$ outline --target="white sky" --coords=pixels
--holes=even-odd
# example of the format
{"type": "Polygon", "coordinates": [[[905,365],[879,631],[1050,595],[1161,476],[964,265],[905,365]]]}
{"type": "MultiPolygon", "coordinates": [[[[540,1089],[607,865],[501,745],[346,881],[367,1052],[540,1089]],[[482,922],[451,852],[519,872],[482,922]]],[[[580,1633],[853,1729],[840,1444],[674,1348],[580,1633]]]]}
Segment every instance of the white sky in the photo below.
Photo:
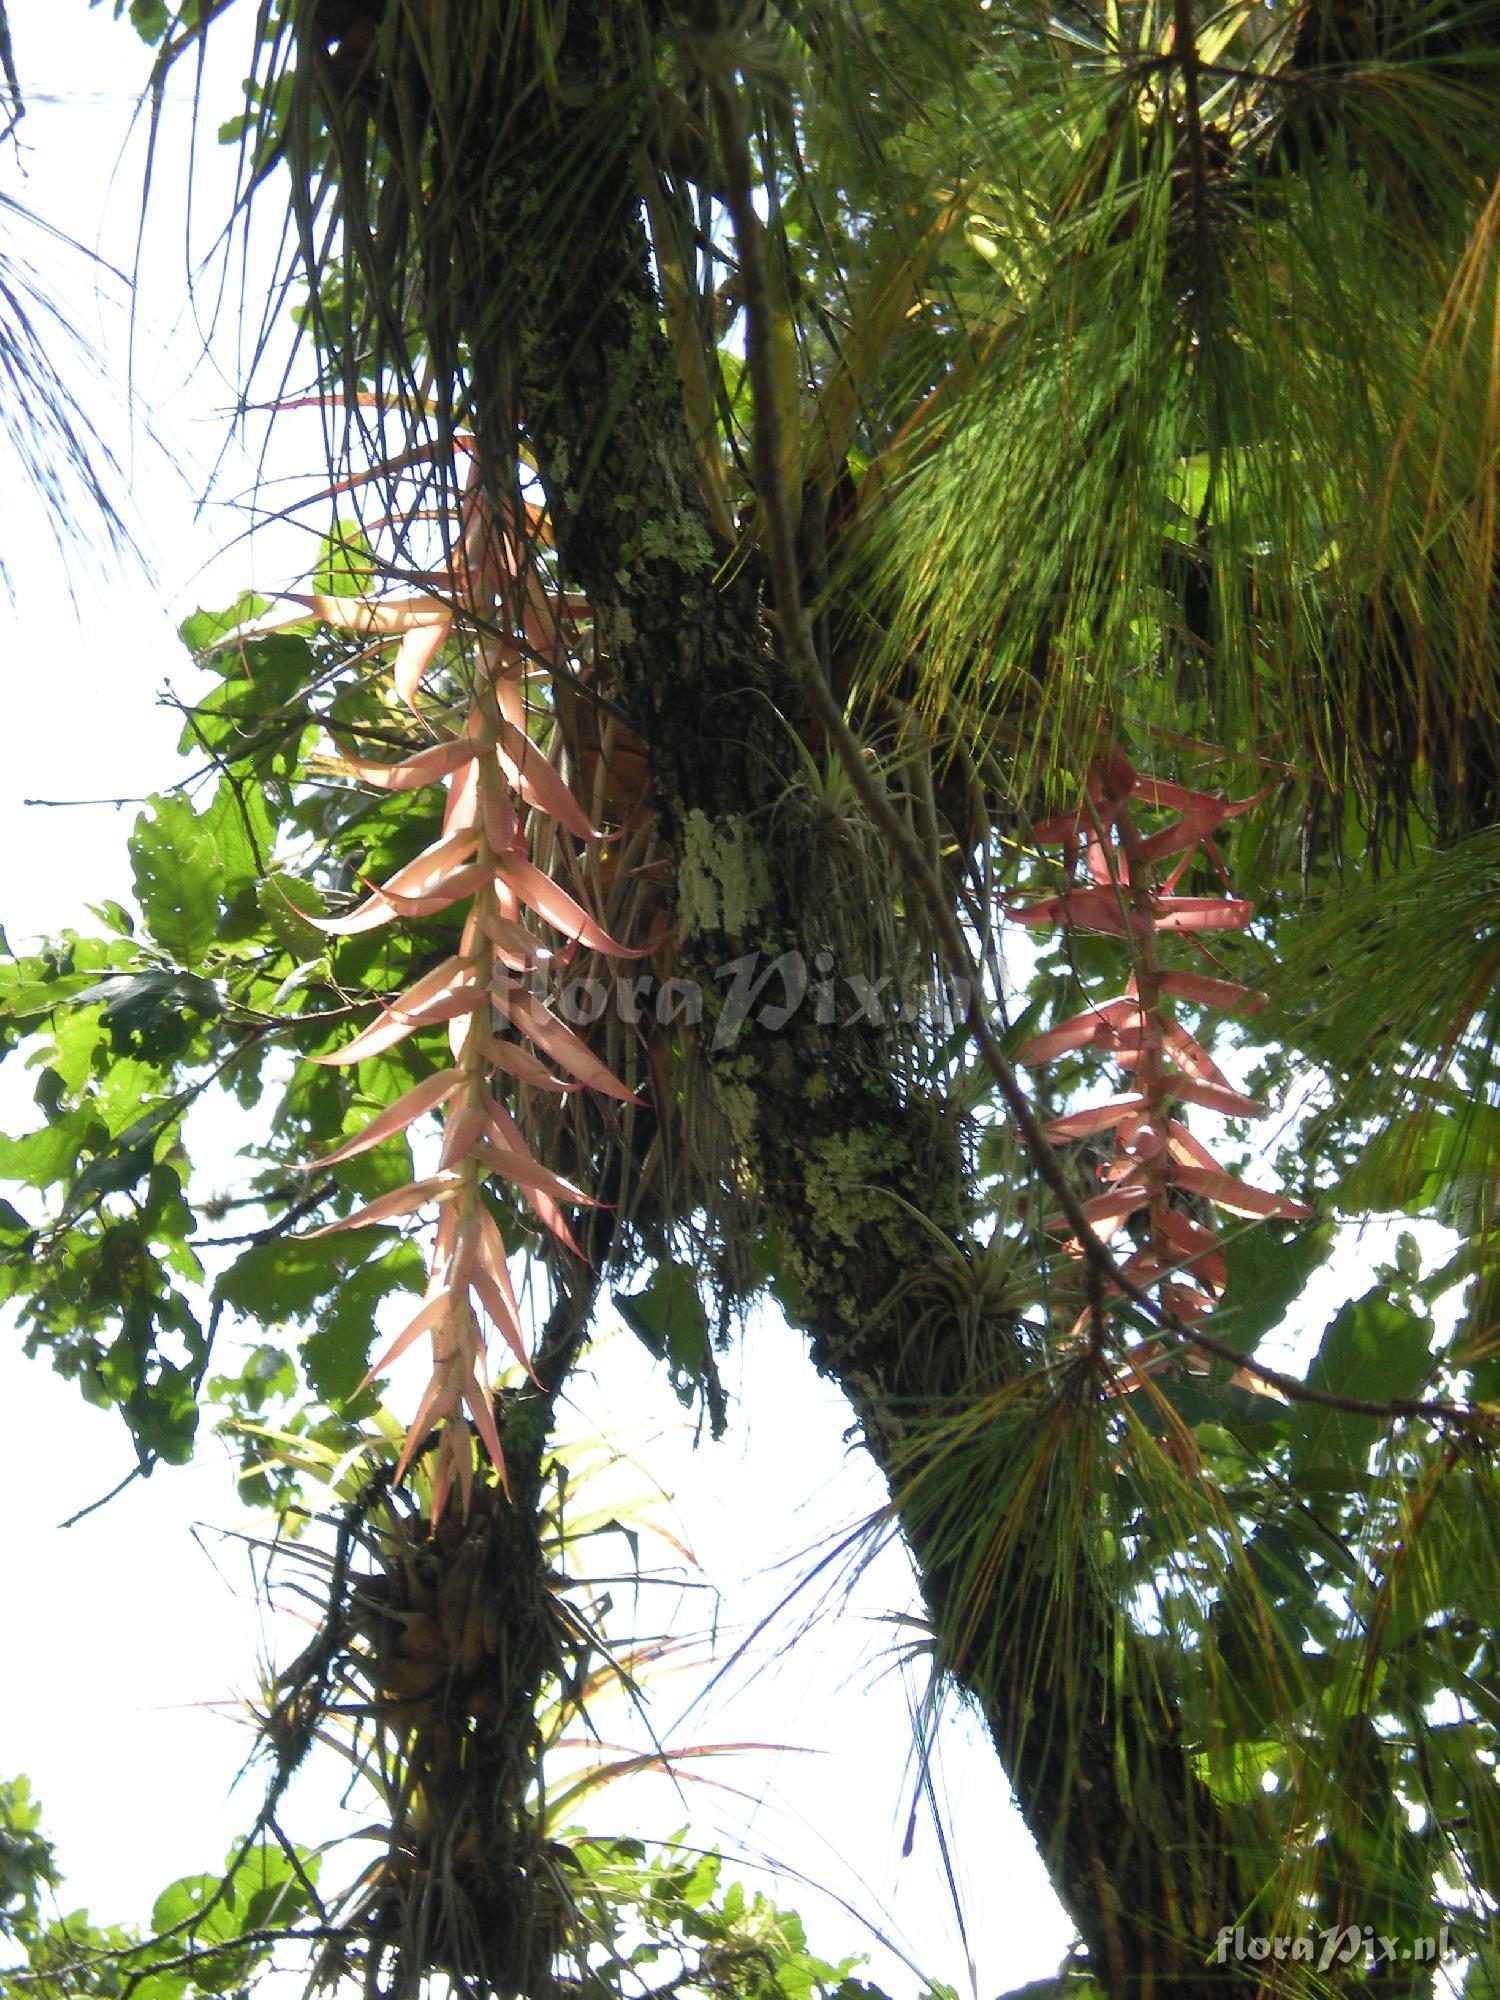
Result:
{"type": "MultiPolygon", "coordinates": [[[[263,1633],[243,1547],[210,1529],[250,1527],[215,1446],[187,1470],[163,1470],[69,1532],[54,1524],[109,1489],[134,1462],[118,1417],[91,1410],[41,1364],[24,1362],[13,1326],[0,1329],[0,1388],[6,1414],[0,1481],[9,1641],[0,1652],[0,1772],[31,1775],[67,1876],[67,1900],[104,1920],[143,1919],[157,1890],[182,1873],[213,1866],[259,1802],[258,1778],[228,1792],[250,1744],[234,1702],[254,1686],[263,1633]]],[[[85,902],[130,891],[125,842],[134,808],[37,808],[22,801],[140,795],[175,779],[175,718],[154,699],[165,681],[190,694],[195,676],[173,630],[194,603],[225,603],[243,586],[288,581],[300,551],[286,534],[219,556],[243,521],[222,506],[197,514],[238,377],[232,310],[204,346],[185,309],[184,213],[188,127],[179,83],[167,112],[143,258],[134,352],[135,418],[122,409],[129,327],[118,300],[99,299],[85,265],[38,240],[26,248],[110,362],[116,388],[88,390],[88,404],[129,469],[137,524],[156,581],[77,552],[69,564],[76,617],[43,521],[3,467],[0,528],[18,602],[0,609],[0,841],[8,858],[0,914],[13,945],[70,922],[86,926],[85,902]]],[[[890,1550],[859,1580],[840,1619],[824,1618],[784,1664],[769,1642],[677,1731],[678,1686],[664,1684],[654,1722],[669,1741],[756,1739],[818,1746],[818,1755],[739,1758],[720,1773],[741,1795],[643,1781],[611,1797],[596,1821],[667,1836],[692,1815],[692,1838],[771,1855],[894,1932],[930,1976],[970,1986],[931,1815],[920,1810],[911,1858],[900,1856],[911,1803],[909,1688],[887,1662],[912,1597],[905,1559],[890,1550]]],[[[834,1537],[881,1504],[879,1483],[863,1456],[846,1448],[847,1406],[815,1377],[786,1326],[761,1313],[727,1371],[738,1405],[727,1442],[695,1450],[669,1393],[625,1334],[603,1342],[596,1384],[579,1384],[580,1422],[611,1423],[666,1490],[709,1579],[725,1594],[720,1621],[732,1635],[754,1624],[801,1571],[774,1566],[834,1537]]],[[[32,102],[15,151],[0,154],[0,185],[122,267],[132,262],[139,205],[140,149],[119,160],[145,53],[130,31],[77,1],[9,0],[18,65],[32,102]]],[[[1070,1932],[975,1724],[949,1717],[933,1768],[982,1999],[1054,1970],[1070,1932]]],[[[213,145],[212,129],[235,110],[241,68],[224,41],[208,72],[206,132],[194,183],[200,251],[229,210],[231,159],[213,145]]],[[[812,1947],[831,1957],[872,1947],[858,1920],[836,1902],[793,1882],[778,1893],[808,1919],[812,1947]]],[[[1315,1330],[1389,1244],[1383,1230],[1355,1244],[1320,1281],[1306,1324],[1315,1330]]],[[[339,1774],[325,1772],[293,1807],[292,1830],[306,1840],[334,1831],[339,1774]]],[[[33,1116],[28,1079],[13,1060],[0,1069],[0,1124],[25,1130],[33,1116]]],[[[872,1948],[872,1973],[901,1995],[915,1983],[891,1954],[872,1948]]],[[[202,1135],[231,1173],[235,1134],[227,1113],[202,1135]]],[[[252,468],[232,455],[217,491],[246,490],[252,468]]]]}

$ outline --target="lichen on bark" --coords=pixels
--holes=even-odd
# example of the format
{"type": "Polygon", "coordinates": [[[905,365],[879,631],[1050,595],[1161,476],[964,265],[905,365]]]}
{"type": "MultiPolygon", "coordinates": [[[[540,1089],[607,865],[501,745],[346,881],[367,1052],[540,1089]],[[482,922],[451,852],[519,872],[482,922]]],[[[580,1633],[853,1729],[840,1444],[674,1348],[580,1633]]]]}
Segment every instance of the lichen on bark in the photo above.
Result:
{"type": "Polygon", "coordinates": [[[679,929],[686,938],[705,932],[744,937],[771,900],[766,852],[743,817],[735,813],[713,821],[697,806],[687,812],[680,833],[681,857],[677,879],[679,929]]]}

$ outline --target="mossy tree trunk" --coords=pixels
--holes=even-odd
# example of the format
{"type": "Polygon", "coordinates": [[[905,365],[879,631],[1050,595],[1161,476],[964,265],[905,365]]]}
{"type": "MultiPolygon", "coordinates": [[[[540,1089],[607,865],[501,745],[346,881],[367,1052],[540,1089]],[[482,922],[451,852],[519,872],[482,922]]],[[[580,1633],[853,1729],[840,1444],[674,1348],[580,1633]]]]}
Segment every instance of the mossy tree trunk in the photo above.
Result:
{"type": "MultiPolygon", "coordinates": [[[[1168,1696],[1134,1707],[1121,1689],[1159,1686],[1146,1638],[1130,1626],[1077,1539],[1035,1523],[1016,1540],[982,1604],[924,1495],[924,1430],[935,1415],[981,1404],[1018,1373],[1023,1336],[1005,1311],[934,1322],[931,1296],[914,1284],[945,1237],[957,1261],[972,1254],[964,1161],[957,1126],[941,1102],[900,1086],[879,1028],[830,1026],[805,1005],[773,1033],[751,1021],[709,1059],[726,1121],[795,1271],[815,1365],[843,1388],[891,1488],[935,1628],[940,1661],[979,1703],[1025,1819],[1112,1995],[1221,1993],[1237,1971],[1206,1964],[1219,1926],[1241,1919],[1247,1903],[1228,1819],[1201,1783],[1168,1696]],[[1121,1648],[1143,1654],[1139,1672],[1121,1667],[1121,1648]]],[[[572,254],[559,271],[556,209],[536,196],[552,156],[560,185],[597,139],[597,106],[613,87],[604,9],[576,8],[558,64],[576,111],[554,105],[517,155],[515,186],[493,156],[474,164],[473,183],[484,187],[450,293],[480,397],[479,436],[507,463],[519,411],[548,495],[559,554],[595,611],[601,685],[648,743],[658,825],[677,862],[680,969],[701,983],[709,1009],[727,992],[722,968],[751,956],[760,967],[793,950],[809,965],[833,939],[809,890],[817,831],[792,794],[801,698],[780,660],[755,563],[726,566],[705,509],[630,173],[596,171],[566,217],[572,254]],[[732,855],[734,880],[704,881],[732,855]]],[[[711,1010],[700,1037],[700,1057],[713,1038],[711,1010]]]]}

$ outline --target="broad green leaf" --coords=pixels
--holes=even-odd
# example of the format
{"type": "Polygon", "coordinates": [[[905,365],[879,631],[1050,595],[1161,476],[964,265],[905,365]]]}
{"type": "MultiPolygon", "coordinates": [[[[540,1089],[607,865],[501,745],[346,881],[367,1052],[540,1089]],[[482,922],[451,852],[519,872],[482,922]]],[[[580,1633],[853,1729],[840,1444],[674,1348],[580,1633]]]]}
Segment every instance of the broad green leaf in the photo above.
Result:
{"type": "MultiPolygon", "coordinates": [[[[1344,1306],[1329,1325],[1307,1375],[1308,1386],[1336,1396],[1374,1402],[1415,1397],[1420,1391],[1429,1368],[1433,1328],[1430,1318],[1394,1301],[1383,1290],[1375,1289],[1344,1306]]],[[[1292,1465],[1299,1474],[1321,1469],[1358,1475],[1383,1426],[1379,1418],[1299,1401],[1293,1407],[1292,1465]]]]}
{"type": "MultiPolygon", "coordinates": [[[[179,1878],[160,1893],[152,1909],[152,1928],[159,1933],[174,1930],[193,1921],[209,1905],[220,1885],[220,1877],[209,1872],[179,1878]]],[[[226,1936],[232,1923],[232,1905],[220,1902],[203,1922],[202,1935],[214,1938],[226,1936]]]]}
{"type": "Polygon", "coordinates": [[[324,913],[323,899],[311,884],[283,870],[273,869],[257,887],[257,900],[260,910],[279,940],[300,958],[321,955],[326,949],[325,935],[306,919],[321,917],[324,913]]]}
{"type": "Polygon", "coordinates": [[[103,1138],[102,1128],[82,1114],[76,1114],[17,1139],[0,1139],[0,1180],[17,1181],[40,1188],[48,1187],[65,1178],[77,1163],[81,1149],[91,1133],[103,1138]]]}
{"type": "Polygon", "coordinates": [[[67,1204],[69,1210],[77,1210],[106,1196],[133,1187],[150,1172],[161,1127],[161,1113],[150,1113],[125,1130],[78,1175],[68,1189],[67,1204]]]}
{"type": "Polygon", "coordinates": [[[397,1290],[420,1294],[425,1280],[425,1264],[416,1244],[401,1242],[345,1279],[319,1317],[317,1330],[303,1342],[302,1359],[309,1386],[322,1401],[337,1405],[352,1397],[366,1371],[377,1331],[375,1312],[381,1301],[397,1290]]]}
{"type": "Polygon", "coordinates": [[[793,1325],[805,1325],[809,1309],[802,1286],[791,1269],[783,1237],[774,1227],[765,1227],[749,1247],[753,1264],[763,1275],[768,1289],[793,1325]]]}
{"type": "Polygon", "coordinates": [[[689,1267],[664,1260],[643,1289],[633,1295],[616,1291],[613,1298],[622,1318],[652,1354],[667,1362],[678,1398],[689,1401],[709,1357],[708,1318],[694,1274],[689,1267]]]}
{"type": "Polygon", "coordinates": [[[1335,1231],[1331,1223],[1316,1223],[1297,1227],[1288,1235],[1285,1224],[1273,1221],[1246,1226],[1234,1225],[1225,1230],[1226,1294],[1212,1321],[1213,1336],[1245,1354],[1252,1353],[1262,1338],[1281,1322],[1332,1249],[1335,1231]]]}
{"type": "Polygon", "coordinates": [[[27,1240],[32,1234],[31,1227],[20,1213],[9,1201],[0,1200],[0,1247],[13,1248],[27,1240]]]}
{"type": "Polygon", "coordinates": [[[136,893],[151,937],[180,965],[193,968],[201,964],[214,940],[219,920],[219,900],[226,874],[210,828],[183,797],[174,795],[153,798],[150,811],[139,816],[130,842],[136,893]]]}
{"type": "Polygon", "coordinates": [[[200,817],[212,840],[223,869],[222,895],[230,902],[243,888],[259,885],[266,875],[275,841],[276,826],[263,787],[250,780],[241,780],[237,786],[226,777],[220,783],[209,806],[200,817]]]}
{"type": "Polygon", "coordinates": [[[191,974],[149,970],[124,980],[102,983],[97,990],[107,997],[101,1016],[116,1053],[137,1055],[154,1063],[168,1063],[185,1051],[200,1023],[217,1018],[222,1003],[213,982],[191,974]]]}
{"type": "MultiPolygon", "coordinates": [[[[178,627],[178,635],[185,647],[196,656],[208,653],[241,625],[247,625],[271,609],[270,600],[246,591],[228,608],[218,611],[199,609],[190,614],[178,627]]],[[[224,671],[236,671],[234,650],[225,647],[216,661],[224,671]]]]}
{"type": "Polygon", "coordinates": [[[267,1328],[309,1317],[318,1301],[347,1276],[347,1256],[333,1239],[310,1240],[288,1234],[246,1248],[217,1280],[215,1294],[257,1325],[267,1328]]]}
{"type": "Polygon", "coordinates": [[[340,597],[353,598],[367,595],[373,587],[376,573],[375,562],[368,538],[358,520],[340,520],[321,542],[311,574],[312,592],[340,597]]]}
{"type": "MultiPolygon", "coordinates": [[[[157,1294],[151,1286],[155,1268],[150,1260],[141,1260],[123,1293],[120,1330],[98,1364],[99,1385],[125,1416],[144,1466],[157,1457],[170,1464],[185,1464],[191,1455],[198,1422],[197,1375],[208,1353],[203,1333],[184,1298],[167,1287],[157,1294]],[[159,1343],[160,1334],[176,1334],[187,1353],[183,1364],[167,1359],[159,1343]]],[[[123,1227],[114,1233],[125,1237],[130,1232],[123,1227]]]]}
{"type": "Polygon", "coordinates": [[[129,0],[129,18],[138,35],[149,45],[154,46],[164,37],[172,18],[172,11],[163,0],[129,0]]]}

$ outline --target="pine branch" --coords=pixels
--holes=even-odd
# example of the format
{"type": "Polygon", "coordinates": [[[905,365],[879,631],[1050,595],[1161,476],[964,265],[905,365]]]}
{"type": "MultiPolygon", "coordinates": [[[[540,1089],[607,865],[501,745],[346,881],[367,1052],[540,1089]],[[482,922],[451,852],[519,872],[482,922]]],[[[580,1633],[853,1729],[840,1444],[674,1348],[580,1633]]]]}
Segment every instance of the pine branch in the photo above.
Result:
{"type": "Polygon", "coordinates": [[[967,1026],[1042,1180],[1057,1199],[1096,1285],[1123,1296],[1150,1318],[1154,1332],[1170,1336],[1183,1346],[1229,1360],[1291,1399],[1392,1419],[1416,1418],[1483,1437],[1500,1430],[1500,1410],[1459,1406],[1440,1399],[1396,1399],[1385,1403],[1340,1399],[1242,1356],[1184,1320],[1128,1276],[1093,1227],[1066,1169],[1049,1141],[983,1009],[980,973],[941,882],[908,823],[899,814],[827,684],[802,600],[791,507],[783,472],[786,425],[772,351],[770,290],[763,247],[763,227],[755,211],[750,159],[736,97],[720,82],[711,88],[721,139],[725,199],[738,247],[747,323],[747,359],[752,388],[757,489],[783,650],[860,801],[890,845],[938,940],[946,972],[967,995],[967,1026]]]}

